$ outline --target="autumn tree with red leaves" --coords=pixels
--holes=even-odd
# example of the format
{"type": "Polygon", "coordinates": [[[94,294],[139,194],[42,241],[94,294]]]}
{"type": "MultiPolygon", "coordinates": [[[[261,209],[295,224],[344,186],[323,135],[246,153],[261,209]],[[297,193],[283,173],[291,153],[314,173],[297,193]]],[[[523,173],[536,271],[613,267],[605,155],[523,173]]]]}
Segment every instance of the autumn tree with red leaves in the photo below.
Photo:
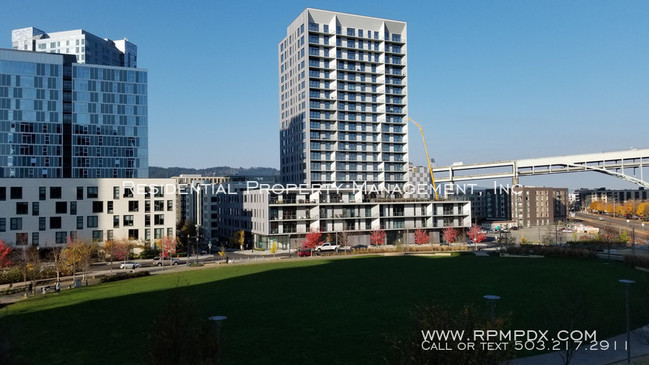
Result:
{"type": "Polygon", "coordinates": [[[12,262],[11,260],[11,256],[13,249],[2,241],[1,239],[0,242],[0,268],[11,266],[12,262]]]}
{"type": "Polygon", "coordinates": [[[127,240],[110,240],[106,242],[103,249],[106,254],[110,260],[111,275],[112,273],[112,264],[114,260],[120,261],[125,260],[128,256],[130,249],[134,246],[127,240]]]}
{"type": "Polygon", "coordinates": [[[305,248],[313,250],[314,249],[322,242],[322,233],[317,229],[311,229],[311,231],[305,236],[305,240],[303,241],[302,242],[302,247],[305,248]]]}
{"type": "Polygon", "coordinates": [[[456,229],[452,227],[448,227],[443,230],[443,236],[444,240],[448,243],[454,243],[457,237],[458,233],[456,229]]]}
{"type": "Polygon", "coordinates": [[[475,244],[482,242],[486,240],[486,234],[482,232],[482,229],[474,223],[470,229],[469,228],[468,235],[469,237],[473,242],[475,244]]]}
{"type": "Polygon", "coordinates": [[[383,245],[385,240],[386,234],[384,230],[380,229],[376,229],[371,232],[370,241],[371,245],[383,245]]]}
{"type": "Polygon", "coordinates": [[[428,234],[425,230],[421,229],[417,229],[415,232],[415,244],[420,245],[428,243],[430,238],[428,234]]]}

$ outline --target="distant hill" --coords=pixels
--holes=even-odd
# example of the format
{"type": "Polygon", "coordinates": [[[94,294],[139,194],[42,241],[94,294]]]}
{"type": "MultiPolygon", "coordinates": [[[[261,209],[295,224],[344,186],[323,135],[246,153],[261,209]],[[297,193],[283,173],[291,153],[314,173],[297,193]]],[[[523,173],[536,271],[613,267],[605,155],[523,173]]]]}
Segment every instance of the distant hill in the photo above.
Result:
{"type": "Polygon", "coordinates": [[[263,167],[241,168],[235,168],[224,166],[201,169],[178,167],[170,167],[166,168],[162,167],[157,167],[149,166],[149,178],[169,178],[174,176],[178,176],[182,174],[199,174],[203,176],[231,176],[235,175],[244,176],[275,176],[279,175],[279,170],[273,168],[263,167]]]}

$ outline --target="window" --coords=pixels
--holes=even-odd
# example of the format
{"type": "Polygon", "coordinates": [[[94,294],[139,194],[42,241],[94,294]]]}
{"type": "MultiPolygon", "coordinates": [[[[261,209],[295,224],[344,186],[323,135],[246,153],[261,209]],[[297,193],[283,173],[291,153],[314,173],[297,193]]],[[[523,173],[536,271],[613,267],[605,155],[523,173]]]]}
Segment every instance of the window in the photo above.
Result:
{"type": "Polygon", "coordinates": [[[70,214],[72,215],[76,215],[77,213],[77,202],[73,201],[74,202],[70,202],[70,214]]]}
{"type": "Polygon", "coordinates": [[[151,217],[148,213],[146,216],[145,214],[145,227],[150,227],[151,223],[151,217]]]}
{"type": "Polygon", "coordinates": [[[107,204],[107,212],[108,214],[112,214],[114,209],[113,208],[113,201],[108,201],[107,204]]]}
{"type": "Polygon", "coordinates": [[[128,236],[130,240],[138,240],[139,238],[139,230],[137,229],[129,229],[128,232],[128,236]]]}
{"type": "Polygon", "coordinates": [[[94,199],[98,198],[98,187],[87,187],[87,195],[88,199],[94,199]]]}
{"type": "Polygon", "coordinates": [[[16,202],[16,214],[19,215],[23,215],[28,214],[28,210],[29,204],[26,202],[16,202]]]}
{"type": "Polygon", "coordinates": [[[16,233],[16,245],[26,245],[28,241],[28,233],[20,232],[22,233],[16,233]]]}
{"type": "Polygon", "coordinates": [[[133,188],[131,187],[125,187],[124,190],[123,197],[126,198],[132,198],[134,196],[133,192],[133,188]]]}
{"type": "Polygon", "coordinates": [[[10,198],[13,199],[22,199],[22,187],[10,187],[10,198]]]}
{"type": "Polygon", "coordinates": [[[67,202],[63,201],[65,202],[56,202],[55,209],[56,214],[66,214],[67,212],[67,202]]]}
{"type": "Polygon", "coordinates": [[[103,211],[103,201],[96,201],[92,203],[93,209],[93,213],[102,213],[103,211]]]}
{"type": "Polygon", "coordinates": [[[32,245],[34,246],[38,246],[39,244],[39,233],[37,232],[33,232],[32,235],[32,245]]]}
{"type": "Polygon", "coordinates": [[[0,201],[2,201],[6,200],[6,187],[0,187],[0,201]]]}
{"type": "Polygon", "coordinates": [[[87,227],[90,228],[97,228],[98,226],[98,216],[87,216],[87,227]]]}
{"type": "Polygon", "coordinates": [[[10,218],[10,230],[21,230],[22,228],[22,218],[10,218]]]}
{"type": "Polygon", "coordinates": [[[39,231],[45,231],[46,229],[46,217],[39,217],[39,231]]]}
{"type": "Polygon", "coordinates": [[[162,200],[158,200],[154,201],[154,211],[164,211],[164,201],[162,200]]]}
{"type": "Polygon", "coordinates": [[[99,242],[103,241],[103,231],[101,230],[93,230],[92,233],[92,241],[95,242],[99,242]]]}
{"type": "Polygon", "coordinates": [[[164,215],[162,214],[158,214],[154,215],[154,225],[164,225],[164,215]]]}
{"type": "Polygon", "coordinates": [[[84,227],[83,223],[84,221],[83,216],[77,216],[77,229],[83,229],[84,227]]]}
{"type": "Polygon", "coordinates": [[[148,229],[145,229],[145,235],[144,239],[147,241],[149,241],[151,238],[150,229],[146,228],[148,229]]]}
{"type": "Polygon", "coordinates": [[[50,187],[50,199],[61,199],[62,194],[61,187],[50,187]]]}
{"type": "Polygon", "coordinates": [[[61,227],[61,217],[50,217],[50,229],[60,229],[61,227]]]}
{"type": "Polygon", "coordinates": [[[39,187],[39,200],[45,200],[46,198],[46,187],[39,187]]]}
{"type": "Polygon", "coordinates": [[[123,226],[133,226],[134,224],[134,220],[133,215],[124,215],[123,218],[123,226]]]}
{"type": "Polygon", "coordinates": [[[145,212],[147,213],[151,211],[151,203],[148,199],[146,202],[145,200],[145,212]]]}
{"type": "Polygon", "coordinates": [[[128,211],[131,212],[138,212],[139,208],[139,201],[129,201],[128,204],[128,211]]]}
{"type": "Polygon", "coordinates": [[[167,211],[173,211],[173,200],[167,200],[167,211]]]}
{"type": "Polygon", "coordinates": [[[107,240],[113,240],[113,230],[108,230],[106,231],[107,235],[107,240]]]}
{"type": "Polygon", "coordinates": [[[114,186],[113,189],[113,198],[117,200],[118,198],[119,200],[119,193],[120,189],[119,186],[114,186]]]}
{"type": "Polygon", "coordinates": [[[67,234],[68,233],[64,231],[62,232],[56,232],[55,235],[55,239],[57,244],[62,244],[66,243],[67,234]]]}
{"type": "Polygon", "coordinates": [[[119,228],[120,226],[120,222],[119,215],[114,215],[113,218],[113,228],[119,228]]]}
{"type": "Polygon", "coordinates": [[[154,189],[154,197],[164,197],[164,186],[155,186],[154,189]]]}
{"type": "Polygon", "coordinates": [[[39,214],[39,202],[32,202],[32,215],[34,216],[38,216],[39,214]]]}
{"type": "Polygon", "coordinates": [[[83,191],[83,187],[77,187],[77,200],[83,200],[84,196],[83,191]]]}
{"type": "Polygon", "coordinates": [[[6,230],[6,218],[0,218],[0,232],[5,232],[6,230]]]}
{"type": "Polygon", "coordinates": [[[162,238],[164,233],[164,229],[162,228],[158,228],[154,229],[154,239],[158,239],[162,238]]]}

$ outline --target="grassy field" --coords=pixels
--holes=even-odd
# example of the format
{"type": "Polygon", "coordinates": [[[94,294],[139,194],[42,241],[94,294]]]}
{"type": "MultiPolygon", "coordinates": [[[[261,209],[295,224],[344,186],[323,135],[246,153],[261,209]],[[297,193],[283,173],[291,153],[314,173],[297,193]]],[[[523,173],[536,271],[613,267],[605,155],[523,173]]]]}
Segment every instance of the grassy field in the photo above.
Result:
{"type": "Polygon", "coordinates": [[[420,329],[414,327],[411,313],[418,304],[439,303],[460,309],[464,304],[473,304],[488,311],[482,295],[495,294],[502,296],[496,307],[496,314],[511,313],[512,329],[549,329],[549,312],[561,310],[567,299],[584,301],[586,318],[579,328],[597,331],[599,339],[624,332],[624,290],[618,279],[627,278],[637,281],[631,292],[634,328],[649,323],[648,295],[649,275],[619,263],[607,263],[600,260],[538,259],[460,256],[440,258],[418,257],[372,257],[333,259],[306,259],[280,263],[234,266],[154,276],[87,287],[18,303],[0,311],[0,328],[18,348],[20,358],[30,364],[85,364],[146,363],[148,336],[156,330],[151,324],[172,292],[191,299],[199,316],[225,315],[229,317],[222,327],[223,362],[229,364],[268,363],[381,363],[385,355],[385,336],[407,335],[420,329]]]}

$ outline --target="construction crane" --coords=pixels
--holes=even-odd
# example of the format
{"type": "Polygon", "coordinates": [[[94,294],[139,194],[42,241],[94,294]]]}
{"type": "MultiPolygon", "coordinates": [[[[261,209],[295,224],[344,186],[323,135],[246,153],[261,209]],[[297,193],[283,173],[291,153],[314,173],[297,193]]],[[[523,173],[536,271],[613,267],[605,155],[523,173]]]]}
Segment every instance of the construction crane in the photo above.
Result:
{"type": "Polygon", "coordinates": [[[433,178],[433,173],[431,163],[429,156],[425,139],[422,127],[420,125],[410,118],[408,118],[411,122],[415,124],[419,129],[421,134],[424,146],[427,159],[429,168],[430,175],[432,182],[434,191],[435,199],[436,200],[438,200],[438,196],[434,176],[433,178]]]}

